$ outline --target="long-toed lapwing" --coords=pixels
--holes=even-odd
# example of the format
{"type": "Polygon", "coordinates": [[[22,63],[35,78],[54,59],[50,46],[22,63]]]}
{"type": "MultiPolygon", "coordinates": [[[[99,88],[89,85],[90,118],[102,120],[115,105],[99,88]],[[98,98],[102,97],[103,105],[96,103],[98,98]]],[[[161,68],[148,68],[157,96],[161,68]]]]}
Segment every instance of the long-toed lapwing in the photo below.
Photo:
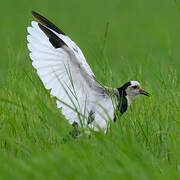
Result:
{"type": "Polygon", "coordinates": [[[102,86],[97,80],[80,49],[64,32],[44,17],[33,11],[32,15],[39,20],[40,23],[32,21],[32,26],[27,29],[29,34],[27,35],[28,45],[30,51],[30,57],[32,60],[32,64],[36,70],[46,89],[50,90],[51,95],[57,98],[56,102],[58,108],[62,108],[62,112],[71,124],[76,123],[81,127],[85,127],[87,126],[95,130],[102,129],[105,133],[110,119],[114,121],[116,120],[116,113],[117,111],[123,114],[129,107],[132,99],[139,95],[144,95],[149,96],[149,93],[141,89],[139,82],[135,81],[130,81],[119,88],[110,88],[102,86]]]}

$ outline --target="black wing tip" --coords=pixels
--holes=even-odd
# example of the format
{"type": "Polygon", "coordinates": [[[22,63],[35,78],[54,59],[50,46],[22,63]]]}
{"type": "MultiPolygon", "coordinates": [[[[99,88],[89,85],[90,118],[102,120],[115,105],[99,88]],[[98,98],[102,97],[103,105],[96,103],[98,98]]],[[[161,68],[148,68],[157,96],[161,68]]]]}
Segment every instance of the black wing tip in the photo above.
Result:
{"type": "Polygon", "coordinates": [[[51,22],[47,19],[38,13],[34,11],[32,11],[32,15],[37,19],[44,25],[53,30],[59,34],[65,35],[66,34],[51,22]]]}
{"type": "Polygon", "coordinates": [[[36,12],[32,10],[32,12],[31,12],[34,18],[38,19],[41,23],[45,25],[46,24],[44,24],[42,19],[47,19],[43,17],[43,16],[36,12]]]}
{"type": "Polygon", "coordinates": [[[38,13],[33,10],[31,12],[34,17],[36,17],[36,15],[40,15],[38,13]]]}
{"type": "Polygon", "coordinates": [[[39,23],[38,24],[38,25],[40,28],[46,35],[49,39],[50,43],[52,44],[54,48],[60,48],[65,45],[66,46],[67,46],[63,40],[62,40],[55,34],[49,29],[43,25],[39,23]]]}

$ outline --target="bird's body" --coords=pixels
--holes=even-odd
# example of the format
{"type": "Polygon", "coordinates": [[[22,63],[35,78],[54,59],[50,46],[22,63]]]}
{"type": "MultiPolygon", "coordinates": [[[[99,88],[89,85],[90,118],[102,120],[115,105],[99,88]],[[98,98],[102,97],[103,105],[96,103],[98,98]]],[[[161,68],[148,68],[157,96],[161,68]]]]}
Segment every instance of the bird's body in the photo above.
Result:
{"type": "Polygon", "coordinates": [[[110,88],[102,86],[96,79],[94,74],[87,63],[83,54],[79,47],[62,31],[57,27],[45,18],[37,13],[33,12],[33,16],[41,22],[39,23],[32,21],[32,27],[28,27],[28,31],[29,35],[27,37],[29,50],[31,51],[30,56],[32,60],[32,64],[35,68],[46,89],[51,90],[49,93],[57,98],[56,102],[58,108],[62,108],[62,112],[72,125],[75,121],[79,126],[83,127],[87,126],[96,130],[101,129],[106,132],[109,120],[116,120],[115,112],[118,110],[122,115],[127,110],[133,98],[140,94],[148,95],[148,93],[140,89],[140,84],[136,81],[130,81],[120,88],[110,88]]]}

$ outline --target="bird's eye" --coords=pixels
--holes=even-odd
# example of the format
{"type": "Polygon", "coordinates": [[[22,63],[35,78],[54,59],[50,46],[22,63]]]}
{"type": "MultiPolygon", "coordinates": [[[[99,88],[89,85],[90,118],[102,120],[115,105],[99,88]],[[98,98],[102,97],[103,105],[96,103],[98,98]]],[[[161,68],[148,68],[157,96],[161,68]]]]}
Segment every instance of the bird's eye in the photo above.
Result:
{"type": "Polygon", "coordinates": [[[136,85],[131,87],[134,89],[137,89],[139,87],[136,85]]]}

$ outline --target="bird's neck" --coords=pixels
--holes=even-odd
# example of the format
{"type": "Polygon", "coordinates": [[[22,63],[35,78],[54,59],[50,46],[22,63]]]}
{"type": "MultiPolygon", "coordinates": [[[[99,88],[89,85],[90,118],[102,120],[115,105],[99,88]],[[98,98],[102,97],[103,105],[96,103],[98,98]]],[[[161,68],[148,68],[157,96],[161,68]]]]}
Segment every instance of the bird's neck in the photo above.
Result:
{"type": "Polygon", "coordinates": [[[119,94],[118,99],[118,110],[119,110],[121,114],[125,113],[128,108],[129,107],[131,102],[131,98],[127,95],[125,90],[121,88],[119,88],[117,89],[119,94]]]}

